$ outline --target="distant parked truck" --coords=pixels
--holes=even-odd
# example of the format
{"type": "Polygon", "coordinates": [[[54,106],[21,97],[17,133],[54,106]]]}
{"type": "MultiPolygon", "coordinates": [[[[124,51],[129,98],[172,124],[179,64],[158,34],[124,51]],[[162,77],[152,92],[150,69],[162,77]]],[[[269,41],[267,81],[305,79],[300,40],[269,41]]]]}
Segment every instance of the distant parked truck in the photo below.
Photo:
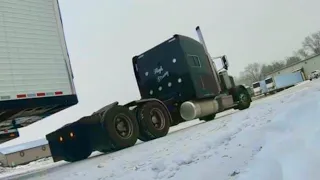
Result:
{"type": "Polygon", "coordinates": [[[252,82],[253,93],[254,91],[254,96],[256,96],[260,94],[261,92],[260,82],[258,81],[253,83],[252,82]]]}
{"type": "Polygon", "coordinates": [[[267,88],[266,84],[264,80],[260,81],[258,81],[253,83],[252,86],[254,92],[254,96],[258,96],[263,94],[266,95],[267,93],[267,88]]]}
{"type": "Polygon", "coordinates": [[[315,70],[311,72],[309,76],[309,80],[312,81],[314,79],[318,79],[320,76],[320,70],[315,70]]]}
{"type": "Polygon", "coordinates": [[[269,77],[265,79],[265,81],[268,91],[268,93],[272,94],[276,92],[278,92],[287,88],[289,88],[303,81],[304,81],[304,79],[302,73],[299,71],[295,71],[297,72],[283,74],[272,77],[269,77]]]}
{"type": "Polygon", "coordinates": [[[274,90],[276,90],[275,86],[274,79],[273,77],[269,77],[265,79],[266,87],[267,85],[267,90],[269,94],[273,94],[277,91],[274,90]]]}

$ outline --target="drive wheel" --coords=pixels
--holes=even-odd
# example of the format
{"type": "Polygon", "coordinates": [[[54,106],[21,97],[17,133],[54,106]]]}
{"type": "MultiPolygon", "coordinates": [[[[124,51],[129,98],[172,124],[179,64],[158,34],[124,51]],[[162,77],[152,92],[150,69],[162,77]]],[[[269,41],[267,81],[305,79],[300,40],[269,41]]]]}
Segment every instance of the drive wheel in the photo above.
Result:
{"type": "Polygon", "coordinates": [[[112,147],[113,150],[118,150],[126,148],[134,145],[136,142],[138,138],[139,130],[139,126],[135,117],[130,111],[128,108],[121,106],[116,106],[105,112],[102,118],[104,128],[106,129],[106,132],[110,140],[112,147]]]}
{"type": "Polygon", "coordinates": [[[137,117],[139,124],[140,133],[139,138],[142,141],[148,141],[162,137],[167,135],[170,127],[170,115],[167,109],[160,103],[156,101],[152,101],[144,104],[136,109],[137,117]]]}
{"type": "Polygon", "coordinates": [[[207,122],[213,120],[214,120],[214,119],[216,115],[217,114],[210,114],[212,115],[208,115],[200,118],[198,119],[203,120],[207,122]]]}
{"type": "Polygon", "coordinates": [[[236,92],[235,97],[238,102],[237,109],[242,110],[249,108],[251,103],[251,98],[250,96],[245,89],[241,88],[237,88],[236,92]]]}

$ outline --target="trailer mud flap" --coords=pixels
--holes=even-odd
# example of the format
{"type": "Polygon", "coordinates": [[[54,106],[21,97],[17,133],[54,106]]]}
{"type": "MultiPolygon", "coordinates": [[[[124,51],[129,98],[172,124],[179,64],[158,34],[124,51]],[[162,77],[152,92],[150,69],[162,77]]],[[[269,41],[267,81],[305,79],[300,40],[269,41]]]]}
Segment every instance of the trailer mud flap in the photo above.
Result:
{"type": "Polygon", "coordinates": [[[63,144],[66,139],[65,139],[64,135],[66,131],[65,129],[66,127],[69,131],[71,129],[67,127],[69,125],[66,125],[60,129],[45,136],[48,141],[49,147],[51,152],[51,156],[52,156],[54,162],[61,161],[61,160],[65,160],[65,156],[66,154],[64,150],[63,144]]]}
{"type": "Polygon", "coordinates": [[[59,161],[64,160],[64,156],[63,156],[64,154],[61,147],[60,146],[57,142],[53,141],[49,141],[49,146],[51,153],[52,158],[54,162],[58,162],[59,161]]]}
{"type": "MultiPolygon", "coordinates": [[[[46,136],[50,149],[52,157],[54,162],[61,161],[61,160],[72,161],[69,159],[74,159],[73,155],[77,157],[81,156],[82,151],[87,151],[83,153],[86,154],[91,153],[91,144],[87,135],[88,134],[87,129],[83,124],[79,123],[72,123],[74,124],[69,124],[56,131],[51,133],[46,136]],[[76,154],[80,153],[80,155],[79,156],[76,154]]],[[[74,161],[76,160],[71,160],[74,161]]]]}

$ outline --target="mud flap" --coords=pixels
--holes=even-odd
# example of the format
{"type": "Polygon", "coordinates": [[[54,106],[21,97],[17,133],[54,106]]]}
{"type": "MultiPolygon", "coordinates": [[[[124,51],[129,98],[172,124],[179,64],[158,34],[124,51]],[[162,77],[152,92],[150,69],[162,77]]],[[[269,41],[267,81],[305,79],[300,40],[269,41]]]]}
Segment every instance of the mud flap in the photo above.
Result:
{"type": "Polygon", "coordinates": [[[51,153],[51,157],[52,155],[53,162],[57,162],[63,160],[64,160],[64,158],[62,148],[60,148],[58,143],[54,141],[48,141],[49,146],[51,153]]]}
{"type": "Polygon", "coordinates": [[[83,117],[78,121],[74,123],[70,124],[68,124],[57,130],[47,135],[46,136],[50,149],[53,160],[55,162],[63,160],[69,161],[70,157],[68,156],[73,155],[75,155],[81,157],[82,150],[83,151],[89,149],[91,152],[91,142],[87,139],[89,139],[87,135],[88,134],[86,125],[79,122],[84,119],[90,120],[91,119],[87,117],[83,117]]]}

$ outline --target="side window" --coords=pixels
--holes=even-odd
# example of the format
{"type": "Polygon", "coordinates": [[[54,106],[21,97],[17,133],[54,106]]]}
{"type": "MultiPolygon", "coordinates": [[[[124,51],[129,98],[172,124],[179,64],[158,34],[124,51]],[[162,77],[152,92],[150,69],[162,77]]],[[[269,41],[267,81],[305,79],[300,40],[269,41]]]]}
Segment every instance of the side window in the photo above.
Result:
{"type": "Polygon", "coordinates": [[[189,66],[190,65],[192,67],[201,67],[201,62],[199,57],[195,55],[188,55],[189,66]]]}

